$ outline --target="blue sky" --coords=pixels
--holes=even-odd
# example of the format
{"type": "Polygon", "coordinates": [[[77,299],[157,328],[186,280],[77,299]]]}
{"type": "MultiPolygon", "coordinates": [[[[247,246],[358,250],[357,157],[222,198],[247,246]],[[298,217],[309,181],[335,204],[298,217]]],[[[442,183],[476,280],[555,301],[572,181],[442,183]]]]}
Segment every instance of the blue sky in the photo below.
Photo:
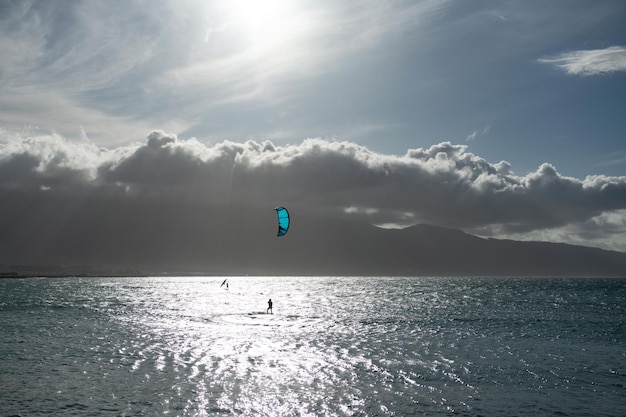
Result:
{"type": "MultiPolygon", "coordinates": [[[[14,157],[19,142],[22,150],[35,139],[61,141],[77,150],[86,144],[122,154],[145,144],[147,134],[158,129],[194,146],[211,149],[224,143],[269,142],[275,147],[302,146],[306,139],[359,146],[383,158],[401,158],[413,151],[435,150],[448,143],[475,163],[508,168],[499,172],[528,180],[532,174],[553,172],[561,181],[573,180],[583,189],[599,182],[586,176],[600,176],[610,183],[622,184],[626,175],[626,4],[622,1],[370,1],[204,0],[74,2],[50,1],[9,1],[0,3],[0,138],[5,162],[14,157]]],[[[578,226],[591,220],[595,226],[610,224],[614,243],[607,246],[626,249],[626,243],[614,236],[626,226],[624,192],[621,187],[608,207],[597,207],[585,218],[576,218],[578,226]]],[[[521,237],[585,243],[579,226],[576,237],[560,228],[558,238],[544,225],[521,237]]],[[[514,236],[497,232],[503,225],[438,219],[440,223],[495,236],[514,236]]],[[[592,245],[602,245],[598,236],[592,245]]]]}

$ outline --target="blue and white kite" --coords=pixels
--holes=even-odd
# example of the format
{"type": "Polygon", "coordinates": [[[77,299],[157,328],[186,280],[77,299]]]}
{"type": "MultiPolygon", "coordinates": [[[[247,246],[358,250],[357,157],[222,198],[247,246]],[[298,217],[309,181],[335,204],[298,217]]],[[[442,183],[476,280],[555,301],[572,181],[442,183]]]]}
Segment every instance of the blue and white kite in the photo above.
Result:
{"type": "Polygon", "coordinates": [[[289,228],[290,223],[290,219],[288,211],[283,207],[274,208],[276,209],[278,220],[278,237],[282,236],[286,234],[289,228]]]}

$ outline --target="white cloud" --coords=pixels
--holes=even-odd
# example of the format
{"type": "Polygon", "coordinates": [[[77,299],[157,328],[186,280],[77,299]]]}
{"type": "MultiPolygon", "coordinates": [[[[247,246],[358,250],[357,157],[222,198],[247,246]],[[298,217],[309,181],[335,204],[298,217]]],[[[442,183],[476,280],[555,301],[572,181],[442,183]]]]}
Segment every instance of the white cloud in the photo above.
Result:
{"type": "Polygon", "coordinates": [[[355,143],[309,139],[295,145],[277,146],[268,141],[239,143],[227,141],[208,146],[194,139],[184,140],[156,130],[143,143],[106,150],[85,142],[69,142],[56,135],[8,141],[0,147],[0,191],[3,202],[10,202],[14,190],[35,194],[78,196],[115,193],[122,200],[161,201],[174,206],[181,204],[201,205],[228,204],[245,207],[275,204],[280,201],[289,201],[291,206],[309,210],[354,216],[378,225],[404,225],[420,222],[449,226],[491,236],[539,236],[579,243],[587,236],[589,244],[600,244],[600,236],[610,236],[613,248],[626,244],[621,233],[626,203],[626,177],[593,176],[581,180],[560,175],[554,166],[545,163],[534,172],[524,176],[516,176],[507,162],[493,164],[467,151],[467,147],[444,142],[425,149],[411,149],[403,156],[379,154],[355,143]]]}
{"type": "Polygon", "coordinates": [[[569,74],[584,76],[601,75],[615,72],[626,71],[626,47],[622,46],[614,46],[603,49],[589,50],[582,50],[564,53],[551,57],[539,59],[539,62],[552,65],[564,70],[569,74]]]}
{"type": "Polygon", "coordinates": [[[626,233],[626,210],[616,210],[601,213],[583,222],[567,224],[559,227],[544,229],[539,229],[521,233],[511,233],[500,229],[496,226],[490,226],[483,228],[477,228],[470,231],[482,236],[495,236],[508,239],[530,241],[546,241],[598,247],[605,249],[626,252],[626,241],[624,237],[626,233]]]}

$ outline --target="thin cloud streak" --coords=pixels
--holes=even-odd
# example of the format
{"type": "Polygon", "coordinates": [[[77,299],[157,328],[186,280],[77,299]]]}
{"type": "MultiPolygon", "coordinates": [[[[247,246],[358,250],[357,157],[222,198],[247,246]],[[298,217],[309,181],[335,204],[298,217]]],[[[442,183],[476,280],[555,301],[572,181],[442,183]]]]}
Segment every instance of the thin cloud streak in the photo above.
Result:
{"type": "Polygon", "coordinates": [[[560,54],[554,57],[545,58],[539,59],[539,62],[555,66],[563,70],[572,75],[589,76],[608,74],[615,72],[622,72],[626,71],[626,47],[622,46],[613,46],[603,49],[574,51],[560,54]]]}
{"type": "Polygon", "coordinates": [[[142,201],[148,205],[170,205],[255,207],[274,206],[278,202],[289,202],[293,207],[363,220],[375,224],[399,227],[417,223],[427,223],[453,227],[486,236],[500,237],[513,236],[594,245],[626,250],[626,177],[590,176],[582,180],[560,175],[554,166],[546,163],[528,175],[518,177],[507,162],[491,163],[468,151],[467,146],[444,142],[427,148],[411,149],[401,156],[378,153],[351,142],[308,139],[299,144],[278,146],[269,141],[240,143],[228,141],[207,145],[194,139],[183,140],[161,131],[153,131],[145,141],[131,146],[105,149],[88,142],[71,142],[57,135],[12,140],[0,146],[0,191],[4,205],[10,205],[14,195],[65,196],[73,200],[80,200],[92,195],[115,196],[120,201],[142,201]]]}

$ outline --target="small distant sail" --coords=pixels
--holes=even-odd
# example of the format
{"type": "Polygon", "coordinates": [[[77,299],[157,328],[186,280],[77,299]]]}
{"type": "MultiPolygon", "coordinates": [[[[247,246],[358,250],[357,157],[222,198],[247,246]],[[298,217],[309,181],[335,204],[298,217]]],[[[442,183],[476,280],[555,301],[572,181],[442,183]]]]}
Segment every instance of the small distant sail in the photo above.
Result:
{"type": "Polygon", "coordinates": [[[225,279],[220,286],[220,287],[224,286],[227,282],[227,279],[225,279]]]}
{"type": "Polygon", "coordinates": [[[283,207],[274,208],[276,209],[278,220],[278,237],[282,236],[286,234],[289,228],[290,223],[290,219],[288,211],[283,207]]]}

